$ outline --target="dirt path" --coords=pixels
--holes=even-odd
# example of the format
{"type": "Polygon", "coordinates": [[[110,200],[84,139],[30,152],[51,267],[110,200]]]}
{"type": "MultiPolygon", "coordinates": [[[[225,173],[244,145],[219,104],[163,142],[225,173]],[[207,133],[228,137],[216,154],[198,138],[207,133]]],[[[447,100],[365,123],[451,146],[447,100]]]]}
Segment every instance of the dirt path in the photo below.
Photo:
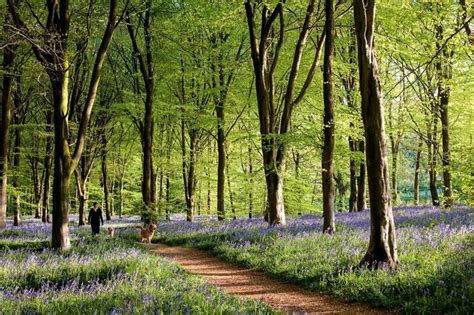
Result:
{"type": "Polygon", "coordinates": [[[273,308],[291,313],[318,314],[387,314],[385,311],[372,309],[367,306],[358,304],[349,304],[330,296],[309,291],[292,284],[285,283],[255,270],[241,267],[234,264],[222,261],[206,252],[197,249],[178,247],[172,247],[161,244],[151,244],[150,251],[175,261],[182,265],[189,272],[203,276],[209,282],[222,288],[226,293],[257,300],[262,300],[273,308]]]}

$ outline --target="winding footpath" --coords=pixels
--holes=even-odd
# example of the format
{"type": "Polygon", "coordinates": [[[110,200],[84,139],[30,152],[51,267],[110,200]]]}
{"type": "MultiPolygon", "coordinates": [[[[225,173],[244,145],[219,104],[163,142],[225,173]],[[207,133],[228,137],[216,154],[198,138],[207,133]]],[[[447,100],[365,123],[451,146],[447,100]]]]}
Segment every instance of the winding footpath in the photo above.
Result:
{"type": "Polygon", "coordinates": [[[259,271],[246,268],[223,261],[205,251],[191,248],[173,247],[160,244],[153,244],[149,246],[151,252],[179,263],[184,269],[191,273],[201,275],[208,282],[221,288],[227,293],[245,298],[263,301],[273,308],[285,312],[299,314],[389,314],[383,310],[373,309],[365,305],[344,302],[332,296],[318,293],[303,289],[299,286],[283,282],[269,276],[259,271]]]}

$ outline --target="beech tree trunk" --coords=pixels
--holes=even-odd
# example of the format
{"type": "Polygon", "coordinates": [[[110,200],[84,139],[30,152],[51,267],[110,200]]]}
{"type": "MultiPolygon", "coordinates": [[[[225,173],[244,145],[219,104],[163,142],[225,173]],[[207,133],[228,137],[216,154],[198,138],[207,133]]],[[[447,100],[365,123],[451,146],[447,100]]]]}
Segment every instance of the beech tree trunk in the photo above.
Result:
{"type": "MultiPolygon", "coordinates": [[[[390,129],[389,136],[391,151],[392,162],[391,177],[391,181],[392,203],[393,205],[397,205],[399,201],[398,188],[398,163],[399,151],[401,135],[400,131],[395,131],[396,127],[393,125],[399,122],[395,122],[392,114],[392,110],[393,104],[390,104],[388,111],[388,121],[390,129]]],[[[401,100],[404,101],[404,95],[401,100]]]]}
{"type": "MultiPolygon", "coordinates": [[[[357,190],[358,188],[357,197],[357,211],[361,211],[365,209],[366,207],[365,183],[366,173],[366,166],[364,161],[361,161],[359,167],[359,175],[357,178],[357,190]]],[[[362,139],[362,141],[359,141],[358,147],[360,152],[363,154],[365,153],[365,143],[362,139]]]]}
{"type": "Polygon", "coordinates": [[[236,212],[234,204],[234,198],[231,186],[231,182],[230,178],[229,167],[228,168],[229,162],[228,164],[229,155],[226,148],[225,152],[226,166],[226,174],[228,187],[229,195],[229,199],[232,213],[233,217],[233,221],[237,219],[236,214],[236,212]]]}
{"type": "Polygon", "coordinates": [[[247,173],[248,177],[248,213],[249,219],[251,219],[253,215],[253,186],[254,182],[253,175],[253,167],[252,152],[252,148],[250,143],[248,146],[248,169],[247,173]]]}
{"type": "Polygon", "coordinates": [[[423,143],[421,139],[420,139],[416,155],[415,169],[414,182],[414,204],[416,207],[419,203],[419,192],[420,166],[421,155],[423,143]]]}
{"type": "Polygon", "coordinates": [[[392,165],[391,180],[392,202],[393,205],[397,205],[399,201],[398,188],[398,164],[399,146],[393,143],[392,148],[392,165]]]}
{"type": "MultiPolygon", "coordinates": [[[[20,166],[21,154],[20,156],[21,138],[21,130],[19,127],[21,117],[14,117],[14,123],[17,126],[14,130],[15,139],[14,137],[13,158],[13,167],[18,174],[20,166]]],[[[15,203],[13,221],[13,226],[19,226],[21,223],[21,202],[20,189],[18,181],[18,175],[13,176],[12,186],[13,186],[15,190],[15,203]]],[[[15,102],[17,106],[20,105],[19,102],[15,102]]],[[[15,112],[18,108],[15,108],[15,112]]]]}
{"type": "Polygon", "coordinates": [[[104,198],[104,205],[106,217],[106,220],[111,220],[111,209],[109,191],[108,171],[107,166],[107,148],[106,146],[107,142],[104,135],[103,137],[102,135],[102,158],[101,163],[102,179],[104,198]]]}
{"type": "Polygon", "coordinates": [[[80,226],[84,226],[86,223],[85,215],[86,211],[86,202],[87,198],[85,194],[79,194],[78,197],[79,204],[78,209],[78,225],[80,226]]]}
{"type": "Polygon", "coordinates": [[[38,156],[37,156],[39,152],[36,151],[34,152],[35,156],[31,157],[30,161],[32,169],[33,194],[32,200],[32,204],[34,204],[34,218],[38,219],[41,218],[41,200],[42,186],[42,182],[40,177],[39,164],[39,160],[38,156]]]}
{"type": "Polygon", "coordinates": [[[122,218],[123,213],[124,209],[124,174],[123,172],[120,176],[120,186],[119,195],[120,203],[119,214],[119,218],[122,218]]]}
{"type": "Polygon", "coordinates": [[[432,117],[428,125],[427,140],[428,153],[429,183],[430,192],[433,206],[439,206],[439,198],[437,190],[437,183],[436,185],[437,177],[437,165],[438,143],[437,137],[438,131],[437,132],[438,118],[438,113],[436,110],[436,104],[433,103],[431,107],[432,117]]]}
{"type": "Polygon", "coordinates": [[[151,49],[151,23],[152,11],[151,6],[152,0],[146,1],[146,7],[143,22],[145,49],[143,53],[138,46],[136,34],[130,19],[130,14],[128,11],[125,18],[127,23],[127,27],[132,44],[135,57],[138,61],[138,66],[144,82],[146,95],[145,102],[145,111],[143,119],[139,124],[139,130],[141,134],[141,139],[143,152],[142,171],[142,195],[143,207],[142,218],[145,224],[151,223],[152,214],[155,209],[156,189],[153,159],[153,136],[154,132],[153,113],[154,94],[155,86],[154,74],[153,57],[151,49]]]}
{"type": "Polygon", "coordinates": [[[166,220],[170,220],[169,212],[170,204],[170,177],[168,171],[166,174],[165,188],[166,187],[165,191],[166,201],[166,206],[165,210],[166,220]]]}
{"type": "Polygon", "coordinates": [[[438,98],[441,124],[442,145],[443,185],[443,207],[449,208],[453,206],[453,201],[451,177],[450,162],[450,142],[448,106],[450,94],[450,89],[447,82],[451,77],[451,63],[450,58],[453,52],[449,53],[447,45],[442,44],[444,38],[443,27],[440,25],[436,25],[436,46],[438,51],[441,50],[436,62],[438,98]]]}
{"type": "Polygon", "coordinates": [[[225,142],[224,119],[224,109],[223,104],[217,104],[216,107],[216,112],[218,124],[217,133],[217,150],[218,154],[217,177],[217,212],[218,220],[225,220],[225,179],[226,163],[225,142]]]}
{"type": "Polygon", "coordinates": [[[52,138],[49,134],[52,130],[52,123],[53,118],[52,111],[49,110],[46,114],[46,131],[48,134],[46,139],[45,154],[43,165],[44,163],[43,172],[43,179],[42,177],[43,185],[43,191],[42,204],[41,208],[42,208],[41,218],[43,223],[49,222],[49,217],[48,213],[50,192],[51,163],[51,156],[52,142],[52,138]]]}
{"type": "Polygon", "coordinates": [[[366,144],[366,163],[369,170],[368,175],[369,193],[371,210],[370,212],[371,224],[369,245],[366,253],[360,264],[377,268],[385,265],[392,268],[398,263],[395,227],[390,199],[390,190],[388,170],[387,151],[384,123],[384,111],[376,58],[374,48],[375,6],[375,0],[354,0],[353,5],[358,47],[359,81],[362,104],[362,110],[366,144]]]}
{"type": "Polygon", "coordinates": [[[334,41],[334,0],[326,0],[325,5],[326,20],[325,25],[325,31],[326,33],[323,72],[323,87],[324,105],[323,126],[324,140],[322,154],[322,180],[323,202],[323,232],[330,234],[335,233],[335,192],[334,171],[333,158],[334,154],[335,132],[334,110],[333,73],[334,41]]]}
{"type": "MultiPolygon", "coordinates": [[[[355,160],[351,155],[350,162],[350,186],[349,207],[349,212],[353,212],[357,211],[357,165],[355,160]]],[[[356,150],[356,144],[352,137],[349,137],[349,147],[352,154],[357,151],[356,150]]]]}
{"type": "Polygon", "coordinates": [[[53,198],[52,221],[52,239],[51,243],[52,247],[57,249],[66,250],[70,248],[70,242],[68,222],[70,181],[71,173],[70,161],[66,150],[68,150],[67,136],[68,132],[67,127],[68,95],[68,71],[62,74],[56,73],[50,76],[53,90],[54,122],[54,161],[53,184],[53,198]]]}
{"type": "MultiPolygon", "coordinates": [[[[6,225],[6,215],[8,200],[7,192],[8,170],[8,156],[10,139],[9,132],[12,116],[11,93],[13,78],[13,65],[15,57],[15,47],[11,45],[6,45],[3,49],[3,62],[2,67],[3,71],[2,94],[2,118],[0,126],[0,228],[4,228],[6,225]]],[[[9,13],[7,13],[5,17],[4,31],[7,32],[7,27],[10,23],[9,13]]]]}
{"type": "Polygon", "coordinates": [[[164,175],[163,168],[160,168],[159,177],[159,189],[157,207],[158,205],[158,215],[160,216],[162,215],[163,197],[163,185],[164,175]]]}

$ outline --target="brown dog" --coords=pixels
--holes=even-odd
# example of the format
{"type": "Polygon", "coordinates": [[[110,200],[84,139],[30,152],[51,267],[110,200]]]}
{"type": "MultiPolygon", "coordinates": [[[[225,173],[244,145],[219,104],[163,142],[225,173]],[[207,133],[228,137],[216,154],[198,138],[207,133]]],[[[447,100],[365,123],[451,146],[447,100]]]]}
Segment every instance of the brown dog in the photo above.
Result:
{"type": "Polygon", "coordinates": [[[114,228],[110,227],[108,227],[107,232],[108,235],[113,238],[114,236],[114,228]]]}
{"type": "Polygon", "coordinates": [[[157,228],[158,227],[154,224],[150,224],[148,228],[144,228],[140,226],[136,227],[140,229],[140,232],[141,242],[144,242],[151,243],[151,240],[157,228]]]}

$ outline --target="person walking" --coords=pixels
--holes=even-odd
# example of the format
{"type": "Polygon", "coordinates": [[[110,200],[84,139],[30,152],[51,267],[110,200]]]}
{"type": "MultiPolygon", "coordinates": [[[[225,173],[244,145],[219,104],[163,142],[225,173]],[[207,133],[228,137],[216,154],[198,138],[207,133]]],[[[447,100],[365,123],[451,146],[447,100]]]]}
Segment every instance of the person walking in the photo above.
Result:
{"type": "Polygon", "coordinates": [[[91,225],[92,231],[92,235],[96,235],[99,234],[100,230],[100,224],[104,225],[104,222],[101,209],[98,207],[98,203],[94,202],[92,207],[89,212],[88,220],[90,225],[91,225]]]}

